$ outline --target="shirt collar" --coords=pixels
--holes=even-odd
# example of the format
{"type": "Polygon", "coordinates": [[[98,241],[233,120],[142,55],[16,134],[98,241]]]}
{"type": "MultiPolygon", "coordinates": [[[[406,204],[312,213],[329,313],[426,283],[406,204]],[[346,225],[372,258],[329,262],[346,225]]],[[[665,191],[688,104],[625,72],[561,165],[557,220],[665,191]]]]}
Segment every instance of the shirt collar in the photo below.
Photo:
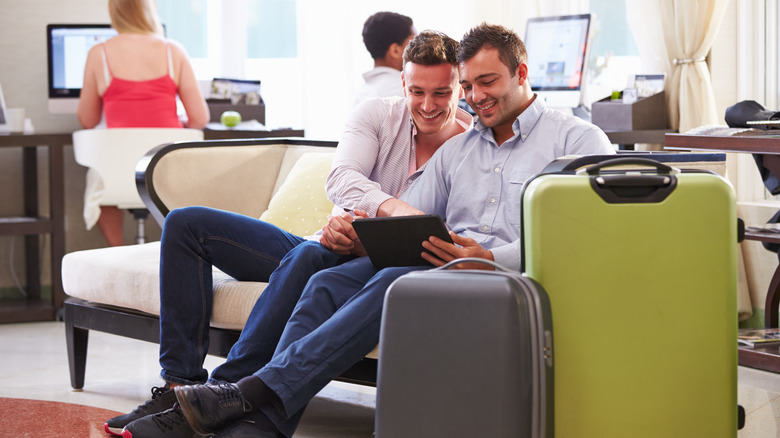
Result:
{"type": "MultiPolygon", "coordinates": [[[[520,137],[520,140],[524,142],[527,137],[531,132],[536,124],[539,120],[546,109],[546,105],[541,98],[534,94],[536,97],[529,107],[522,112],[512,124],[512,128],[514,135],[510,140],[520,137]]],[[[475,130],[479,132],[484,137],[496,143],[491,129],[484,125],[477,116],[475,124],[475,130]]]]}

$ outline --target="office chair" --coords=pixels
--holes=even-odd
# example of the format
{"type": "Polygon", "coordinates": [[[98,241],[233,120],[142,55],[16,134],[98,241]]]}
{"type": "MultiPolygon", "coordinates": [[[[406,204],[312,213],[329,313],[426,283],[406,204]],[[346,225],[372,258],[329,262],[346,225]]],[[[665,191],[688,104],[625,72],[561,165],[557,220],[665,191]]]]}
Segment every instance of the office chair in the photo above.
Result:
{"type": "Polygon", "coordinates": [[[113,206],[131,211],[137,223],[136,243],[144,243],[146,238],[145,233],[145,220],[148,216],[148,212],[138,193],[135,180],[135,169],[138,162],[149,150],[161,144],[182,141],[192,141],[203,140],[203,131],[194,129],[174,128],[114,128],[110,129],[94,129],[80,130],[73,133],[73,142],[75,159],[77,163],[90,169],[102,180],[102,190],[97,193],[99,205],[113,206]]]}

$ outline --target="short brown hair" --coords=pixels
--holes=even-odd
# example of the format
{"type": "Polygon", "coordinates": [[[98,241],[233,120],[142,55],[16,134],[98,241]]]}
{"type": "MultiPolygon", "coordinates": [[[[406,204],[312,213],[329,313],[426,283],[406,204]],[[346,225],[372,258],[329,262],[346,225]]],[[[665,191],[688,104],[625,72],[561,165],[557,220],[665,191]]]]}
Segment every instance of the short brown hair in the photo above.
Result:
{"type": "Polygon", "coordinates": [[[483,47],[488,46],[497,49],[499,54],[499,58],[509,69],[513,77],[519,65],[527,62],[527,52],[523,42],[515,32],[509,29],[499,25],[492,25],[483,23],[478,26],[473,28],[466,33],[461,40],[458,55],[459,62],[464,62],[469,60],[475,56],[483,47]]]}
{"type": "Polygon", "coordinates": [[[112,26],[119,32],[149,34],[156,34],[163,35],[163,30],[156,9],[156,5],[154,0],[109,0],[109,13],[112,26]]]}
{"type": "Polygon", "coordinates": [[[413,37],[404,51],[403,57],[404,65],[408,62],[423,65],[437,65],[447,63],[457,67],[458,63],[457,55],[459,43],[442,32],[426,30],[413,37]]]}

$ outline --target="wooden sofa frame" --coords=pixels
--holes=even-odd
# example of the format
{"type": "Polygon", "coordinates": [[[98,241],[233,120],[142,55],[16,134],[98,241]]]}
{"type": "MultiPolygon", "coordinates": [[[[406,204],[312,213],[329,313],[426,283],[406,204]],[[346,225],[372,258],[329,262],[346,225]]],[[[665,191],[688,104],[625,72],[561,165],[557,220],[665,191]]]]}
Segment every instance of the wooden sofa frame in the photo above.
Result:
{"type": "MultiPolygon", "coordinates": [[[[64,316],[71,385],[74,389],[81,390],[84,384],[89,331],[94,330],[148,342],[159,343],[159,317],[125,308],[104,305],[70,297],[64,301],[64,316]]],[[[160,199],[154,188],[153,179],[156,164],[166,153],[183,148],[222,147],[234,147],[268,145],[293,145],[335,147],[336,142],[281,138],[264,139],[201,141],[163,144],[151,150],[139,161],[136,171],[136,184],[141,198],[156,221],[162,225],[169,210],[160,199]]],[[[366,357],[341,375],[338,380],[353,383],[371,386],[376,386],[377,359],[366,357]]],[[[232,346],[238,339],[241,331],[216,328],[212,327],[210,331],[210,345],[208,354],[226,358],[232,346]]]]}

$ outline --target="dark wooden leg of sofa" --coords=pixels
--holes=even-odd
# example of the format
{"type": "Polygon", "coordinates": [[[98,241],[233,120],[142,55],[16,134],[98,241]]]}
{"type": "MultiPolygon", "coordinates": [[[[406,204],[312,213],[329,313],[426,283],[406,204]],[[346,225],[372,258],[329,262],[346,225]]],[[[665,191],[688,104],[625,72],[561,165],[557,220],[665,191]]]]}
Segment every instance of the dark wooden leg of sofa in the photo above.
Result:
{"type": "Polygon", "coordinates": [[[84,384],[86,360],[89,330],[79,328],[74,326],[73,321],[72,309],[66,304],[65,307],[65,322],[67,349],[71,382],[72,387],[77,390],[81,390],[84,384]]]}

